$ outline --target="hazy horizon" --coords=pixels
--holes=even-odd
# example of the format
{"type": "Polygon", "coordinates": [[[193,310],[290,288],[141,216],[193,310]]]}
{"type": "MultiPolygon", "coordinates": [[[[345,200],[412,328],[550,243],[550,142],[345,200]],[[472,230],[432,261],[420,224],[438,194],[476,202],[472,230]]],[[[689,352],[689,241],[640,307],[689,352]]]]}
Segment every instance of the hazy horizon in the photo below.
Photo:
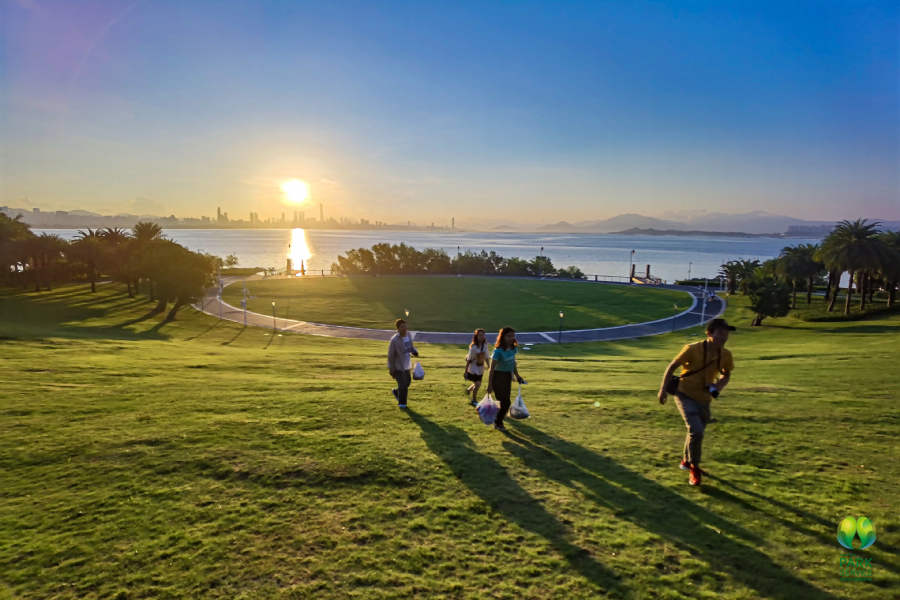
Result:
{"type": "Polygon", "coordinates": [[[262,219],[301,209],[315,217],[322,202],[328,216],[386,221],[465,225],[475,219],[533,224],[601,220],[629,212],[669,220],[668,214],[704,210],[738,215],[756,210],[814,221],[867,217],[900,221],[900,6],[892,2],[834,4],[732,3],[703,8],[645,3],[455,4],[256,2],[50,2],[19,0],[0,5],[3,27],[0,205],[118,214],[215,215],[217,206],[236,219],[257,211],[262,219]]]}

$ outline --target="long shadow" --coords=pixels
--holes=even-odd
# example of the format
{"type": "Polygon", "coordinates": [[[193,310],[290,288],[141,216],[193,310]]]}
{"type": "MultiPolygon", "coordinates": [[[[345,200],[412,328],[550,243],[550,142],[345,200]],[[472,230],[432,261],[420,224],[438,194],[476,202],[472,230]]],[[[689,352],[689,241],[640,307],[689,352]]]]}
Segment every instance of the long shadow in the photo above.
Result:
{"type": "Polygon", "coordinates": [[[229,345],[238,339],[244,332],[247,328],[246,326],[241,326],[241,327],[238,331],[233,338],[225,342],[222,342],[221,345],[229,345]]]}
{"type": "Polygon", "coordinates": [[[510,521],[522,528],[544,538],[562,555],[570,565],[587,579],[606,593],[616,596],[626,596],[627,592],[614,573],[591,556],[589,550],[579,547],[570,540],[570,531],[561,522],[513,480],[502,465],[493,458],[481,454],[467,433],[456,427],[438,425],[418,413],[407,411],[408,417],[420,427],[423,440],[431,451],[443,461],[459,480],[471,491],[510,521]]]}
{"type": "MultiPolygon", "coordinates": [[[[747,544],[762,545],[764,540],[729,521],[602,455],[542,432],[518,421],[514,427],[525,436],[511,436],[504,446],[510,453],[518,457],[530,468],[561,484],[586,490],[593,501],[612,510],[618,518],[626,520],[647,531],[654,533],[707,562],[711,571],[723,573],[743,585],[755,591],[755,597],[793,600],[797,598],[830,599],[834,596],[793,575],[766,554],[747,544]]],[[[690,587],[683,592],[691,595],[690,587]]]]}
{"type": "MultiPolygon", "coordinates": [[[[710,495],[730,501],[743,507],[747,510],[765,514],[779,522],[784,526],[800,533],[817,539],[824,544],[833,544],[835,539],[833,532],[836,528],[836,521],[823,518],[777,500],[739,486],[717,475],[707,474],[707,478],[715,480],[721,484],[760,501],[770,504],[803,519],[814,522],[820,526],[817,530],[801,524],[790,521],[774,513],[763,509],[747,500],[722,489],[711,488],[707,491],[710,495]]],[[[884,556],[878,556],[878,565],[896,573],[900,573],[900,564],[888,561],[884,556]]],[[[879,545],[872,551],[878,551],[896,556],[900,551],[897,547],[884,543],[879,539],[879,545]]]]}

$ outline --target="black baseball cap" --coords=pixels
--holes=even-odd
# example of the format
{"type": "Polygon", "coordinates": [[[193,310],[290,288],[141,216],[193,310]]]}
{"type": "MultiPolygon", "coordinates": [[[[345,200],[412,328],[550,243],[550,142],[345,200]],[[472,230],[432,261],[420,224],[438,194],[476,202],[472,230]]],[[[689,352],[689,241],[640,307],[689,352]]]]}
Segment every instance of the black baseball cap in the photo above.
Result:
{"type": "Polygon", "coordinates": [[[712,332],[718,329],[726,329],[730,331],[736,331],[736,327],[729,325],[724,319],[720,318],[716,318],[709,321],[706,325],[706,332],[712,332]]]}

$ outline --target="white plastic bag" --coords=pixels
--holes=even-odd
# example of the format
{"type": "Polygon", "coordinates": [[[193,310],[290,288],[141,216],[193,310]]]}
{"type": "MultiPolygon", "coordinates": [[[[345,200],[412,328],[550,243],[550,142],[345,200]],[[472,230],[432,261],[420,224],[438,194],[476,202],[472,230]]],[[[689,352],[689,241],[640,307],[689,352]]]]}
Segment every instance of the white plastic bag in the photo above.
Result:
{"type": "Polygon", "coordinates": [[[417,362],[413,370],[413,380],[423,380],[425,376],[425,373],[421,363],[417,362]]]}
{"type": "Polygon", "coordinates": [[[495,421],[500,408],[493,400],[490,394],[486,394],[483,399],[476,407],[478,413],[482,421],[486,425],[492,425],[495,421]]]}
{"type": "Polygon", "coordinates": [[[521,384],[519,384],[519,389],[517,397],[509,409],[509,416],[519,420],[529,418],[530,414],[523,401],[521,389],[521,384]]]}

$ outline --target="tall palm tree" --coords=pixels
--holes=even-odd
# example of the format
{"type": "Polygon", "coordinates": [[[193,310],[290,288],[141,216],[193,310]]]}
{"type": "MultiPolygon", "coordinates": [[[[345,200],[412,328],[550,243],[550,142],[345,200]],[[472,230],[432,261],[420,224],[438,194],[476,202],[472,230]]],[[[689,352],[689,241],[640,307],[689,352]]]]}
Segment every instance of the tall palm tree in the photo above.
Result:
{"type": "Polygon", "coordinates": [[[721,265],[719,269],[719,274],[727,280],[727,292],[729,295],[735,293],[737,288],[737,283],[742,271],[741,263],[732,260],[721,265]]]}
{"type": "Polygon", "coordinates": [[[71,246],[77,258],[84,262],[87,268],[87,273],[91,286],[91,292],[96,292],[96,284],[97,270],[102,261],[104,254],[105,244],[100,231],[95,231],[88,228],[86,232],[79,230],[75,240],[71,246]]]}
{"type": "Polygon", "coordinates": [[[131,241],[131,236],[128,231],[118,228],[107,228],[99,233],[107,245],[109,250],[108,257],[113,277],[117,281],[126,283],[129,298],[135,297],[132,290],[132,280],[126,268],[132,251],[131,241]]]}
{"type": "Polygon", "coordinates": [[[739,258],[738,262],[740,265],[740,273],[739,277],[741,290],[743,295],[747,294],[749,283],[753,280],[757,267],[758,269],[761,265],[760,261],[756,259],[748,260],[739,258]]]}
{"type": "Polygon", "coordinates": [[[39,237],[42,251],[41,258],[42,266],[45,277],[45,290],[50,291],[56,264],[59,262],[70,243],[59,236],[60,235],[46,233],[42,233],[39,237]]]}
{"type": "MultiPolygon", "coordinates": [[[[133,254],[133,260],[136,266],[134,268],[138,274],[134,281],[135,293],[140,293],[140,283],[141,279],[149,279],[146,268],[143,265],[143,258],[150,244],[155,241],[165,239],[162,228],[156,223],[144,221],[139,221],[132,229],[132,237],[134,241],[133,254]]],[[[154,301],[154,292],[152,279],[149,281],[150,293],[150,300],[154,301]]]]}
{"type": "Polygon", "coordinates": [[[889,250],[889,256],[882,269],[882,275],[885,287],[888,293],[888,306],[893,306],[895,301],[897,288],[900,283],[900,231],[885,231],[879,237],[889,250]]]}
{"type": "Polygon", "coordinates": [[[784,248],[776,264],[776,272],[792,285],[792,309],[796,309],[796,299],[797,289],[799,285],[805,284],[807,295],[807,304],[811,304],[811,299],[816,279],[825,267],[816,258],[819,249],[818,245],[810,244],[804,244],[784,248]]]}
{"type": "MultiPolygon", "coordinates": [[[[865,273],[877,270],[885,254],[885,245],[877,238],[880,222],[868,223],[866,219],[858,219],[853,222],[845,220],[839,223],[823,242],[823,250],[828,258],[826,264],[835,265],[842,272],[849,272],[849,280],[844,315],[850,315],[854,277],[861,273],[862,277],[858,284],[865,285],[865,273]]],[[[834,296],[829,306],[833,308],[834,296]]],[[[858,286],[863,293],[865,289],[858,286]]]]}

